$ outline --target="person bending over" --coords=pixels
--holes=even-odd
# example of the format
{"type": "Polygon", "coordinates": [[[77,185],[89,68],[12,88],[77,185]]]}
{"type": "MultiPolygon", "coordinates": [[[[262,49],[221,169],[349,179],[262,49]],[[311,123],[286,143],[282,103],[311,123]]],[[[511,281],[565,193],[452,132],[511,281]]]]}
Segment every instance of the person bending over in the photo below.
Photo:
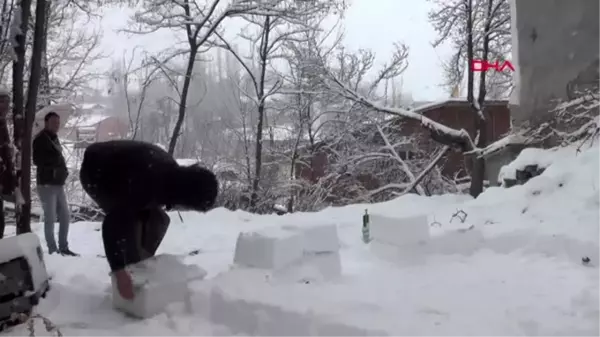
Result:
{"type": "Polygon", "coordinates": [[[213,172],[198,165],[180,166],[172,156],[158,146],[145,142],[130,140],[115,140],[91,144],[85,151],[80,171],[80,178],[83,188],[106,214],[102,226],[102,234],[106,257],[117,282],[117,286],[123,298],[131,300],[134,296],[131,277],[124,268],[128,265],[134,264],[155,255],[157,249],[166,234],[170,220],[164,209],[180,209],[206,212],[214,205],[218,192],[218,181],[213,172]]]}

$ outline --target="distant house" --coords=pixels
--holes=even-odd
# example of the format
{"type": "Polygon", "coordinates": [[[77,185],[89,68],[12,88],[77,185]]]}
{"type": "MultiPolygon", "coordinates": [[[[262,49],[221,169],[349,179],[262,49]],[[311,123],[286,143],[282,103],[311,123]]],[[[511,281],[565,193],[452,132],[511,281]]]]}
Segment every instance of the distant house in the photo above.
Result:
{"type": "MultiPolygon", "coordinates": [[[[421,103],[415,106],[411,111],[421,114],[435,121],[452,128],[467,130],[471,136],[475,138],[475,121],[473,112],[469,104],[465,99],[452,98],[444,101],[429,103],[421,103]]],[[[432,152],[438,144],[431,139],[428,130],[424,129],[418,121],[399,117],[394,117],[388,120],[392,122],[392,128],[398,137],[406,137],[410,144],[404,145],[402,149],[396,149],[401,157],[409,158],[416,152],[432,152]]],[[[484,112],[487,119],[487,136],[490,143],[503,137],[510,130],[511,122],[510,112],[507,100],[492,100],[484,103],[484,112]]],[[[297,164],[295,171],[297,177],[314,183],[326,174],[331,156],[324,150],[316,150],[310,159],[297,164]]],[[[463,154],[456,152],[450,152],[442,162],[441,173],[450,178],[459,178],[469,175],[470,169],[470,163],[465,161],[463,154]]],[[[355,177],[369,190],[379,187],[376,178],[365,176],[355,177]]],[[[486,172],[486,177],[493,185],[501,167],[495,165],[488,165],[486,172]]],[[[376,127],[369,125],[364,125],[362,134],[371,134],[368,141],[378,142],[375,136],[377,132],[376,127]]],[[[330,147],[324,140],[317,144],[319,148],[324,149],[330,147]]]]}
{"type": "Polygon", "coordinates": [[[83,115],[72,117],[66,124],[61,133],[63,138],[76,142],[83,142],[90,143],[106,141],[114,139],[121,139],[126,137],[129,129],[128,124],[124,121],[117,117],[98,114],[83,114],[83,115]]]}
{"type": "MultiPolygon", "coordinates": [[[[444,101],[420,105],[412,110],[446,126],[456,129],[465,129],[471,136],[473,140],[475,137],[475,117],[469,103],[465,99],[455,98],[444,101]]],[[[508,100],[489,100],[484,103],[484,112],[487,122],[486,130],[487,136],[487,142],[490,143],[500,139],[510,131],[511,123],[511,117],[508,100]]],[[[452,152],[448,155],[441,172],[448,177],[460,177],[468,174],[470,163],[465,161],[462,153],[452,152]]],[[[421,127],[418,122],[411,120],[402,124],[401,132],[407,136],[412,135],[418,135],[422,140],[427,139],[426,141],[422,142],[424,149],[437,145],[430,137],[428,131],[421,127]]],[[[491,180],[495,180],[499,172],[492,172],[495,170],[487,170],[486,175],[486,179],[491,180]]]]}

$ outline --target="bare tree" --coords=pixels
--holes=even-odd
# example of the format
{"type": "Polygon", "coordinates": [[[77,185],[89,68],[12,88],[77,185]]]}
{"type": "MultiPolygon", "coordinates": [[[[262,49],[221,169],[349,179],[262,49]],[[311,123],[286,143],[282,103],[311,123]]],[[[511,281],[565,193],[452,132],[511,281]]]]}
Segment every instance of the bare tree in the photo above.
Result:
{"type": "Polygon", "coordinates": [[[148,67],[138,68],[133,66],[136,58],[138,48],[134,48],[128,56],[126,51],[121,60],[113,64],[113,68],[110,72],[111,86],[110,92],[113,100],[112,113],[119,117],[127,120],[129,127],[129,136],[133,139],[138,139],[139,133],[141,127],[142,113],[144,109],[149,107],[149,101],[148,92],[154,82],[161,74],[151,71],[148,67]]]}
{"type": "Polygon", "coordinates": [[[88,28],[98,23],[98,17],[86,11],[92,8],[81,7],[78,3],[71,0],[54,0],[47,2],[47,26],[46,31],[47,41],[44,46],[44,53],[42,61],[42,69],[43,75],[42,79],[41,102],[48,103],[69,97],[73,97],[89,86],[90,81],[101,75],[93,69],[93,65],[107,56],[100,48],[102,36],[100,28],[92,29],[88,28]],[[85,26],[87,29],[80,29],[85,26]]]}
{"type": "Polygon", "coordinates": [[[12,63],[14,54],[13,50],[13,46],[11,42],[11,20],[13,12],[14,0],[1,0],[0,21],[0,80],[5,84],[8,80],[7,67],[12,63]]]}
{"type": "MultiPolygon", "coordinates": [[[[484,104],[488,89],[487,71],[479,71],[477,98],[475,100],[475,73],[472,60],[476,59],[486,62],[492,57],[498,57],[507,50],[497,48],[494,53],[490,51],[492,46],[508,45],[506,36],[510,27],[510,8],[507,0],[453,0],[451,1],[436,1],[440,8],[430,13],[430,19],[440,36],[434,43],[434,47],[449,39],[453,44],[456,52],[446,66],[446,73],[451,86],[459,85],[463,81],[466,63],[467,86],[467,100],[471,105],[475,119],[475,146],[481,148],[485,147],[489,141],[486,132],[486,119],[484,111],[484,104]]],[[[485,162],[483,158],[475,156],[472,158],[470,194],[475,197],[482,193],[485,174],[485,162]]],[[[499,59],[504,60],[505,56],[499,59]]]]}
{"type": "Polygon", "coordinates": [[[22,138],[22,158],[20,184],[24,201],[20,215],[17,221],[17,234],[31,232],[30,222],[31,218],[31,159],[32,129],[36,111],[38,90],[41,76],[41,66],[44,41],[44,26],[46,22],[46,0],[37,0],[36,5],[36,15],[31,62],[31,67],[28,90],[27,101],[25,108],[25,120],[22,138]]]}
{"type": "MultiPolygon", "coordinates": [[[[311,19],[325,15],[333,8],[337,8],[335,3],[324,2],[319,6],[317,2],[311,6],[299,6],[293,10],[282,12],[276,15],[244,15],[245,19],[252,25],[239,35],[252,43],[256,57],[243,57],[225,40],[221,34],[215,33],[221,42],[215,44],[230,51],[246,72],[247,82],[251,88],[251,92],[244,94],[256,105],[256,127],[252,141],[254,145],[254,171],[251,179],[249,208],[254,209],[258,208],[259,195],[263,173],[264,147],[264,136],[265,128],[268,124],[267,102],[274,96],[278,94],[282,86],[282,80],[278,74],[267,69],[273,66],[273,60],[283,57],[283,49],[285,42],[293,40],[301,43],[308,41],[304,32],[318,30],[319,26],[311,25],[311,19]]],[[[274,137],[271,137],[271,144],[274,144],[274,137]]],[[[270,162],[274,158],[269,158],[270,162]]]]}
{"type": "MultiPolygon", "coordinates": [[[[345,99],[353,103],[350,107],[356,109],[357,105],[371,114],[381,114],[394,116],[408,122],[417,122],[423,128],[428,131],[433,140],[443,145],[447,145],[450,148],[443,151],[454,149],[464,153],[477,154],[479,150],[467,131],[463,129],[454,129],[413,111],[397,107],[386,106],[379,103],[380,99],[372,95],[376,90],[377,86],[372,84],[364,86],[356,85],[357,81],[356,77],[347,76],[335,67],[329,65],[324,69],[322,69],[324,82],[328,87],[331,94],[336,94],[345,99]]],[[[392,62],[380,71],[379,74],[388,74],[393,73],[393,69],[403,68],[403,62],[392,62]]],[[[363,77],[367,74],[370,67],[359,66],[360,63],[352,62],[352,67],[349,68],[354,70],[363,77]]],[[[402,60],[402,48],[399,48],[393,60],[402,60]]],[[[385,78],[381,76],[376,76],[376,79],[385,78]]],[[[337,67],[340,69],[347,69],[348,67],[337,67]]]]}
{"type": "MultiPolygon", "coordinates": [[[[21,155],[23,147],[23,139],[25,135],[26,122],[24,110],[25,106],[24,87],[24,71],[25,63],[26,41],[29,19],[31,12],[31,0],[23,0],[14,7],[11,28],[11,34],[14,50],[14,60],[12,70],[13,100],[13,124],[14,128],[13,135],[16,149],[15,158],[16,174],[19,179],[21,173],[21,155]]],[[[23,203],[22,190],[24,188],[21,180],[19,180],[15,192],[15,210],[18,224],[24,224],[29,221],[22,217],[20,205],[23,203]]],[[[29,228],[25,228],[21,225],[16,227],[19,232],[27,232],[29,228]]]]}
{"type": "Polygon", "coordinates": [[[148,34],[163,29],[184,32],[186,41],[183,46],[174,46],[169,48],[174,51],[165,56],[160,58],[159,64],[163,64],[180,56],[187,56],[187,63],[184,80],[181,89],[181,100],[179,104],[178,117],[174,127],[168,150],[173,155],[185,118],[187,100],[193,70],[196,58],[202,52],[201,48],[225,18],[247,14],[276,14],[287,11],[295,5],[284,0],[257,1],[251,0],[235,0],[226,4],[219,0],[213,0],[207,3],[191,0],[168,0],[159,2],[147,1],[140,1],[141,9],[137,10],[133,17],[137,27],[124,31],[135,34],[148,34]]]}

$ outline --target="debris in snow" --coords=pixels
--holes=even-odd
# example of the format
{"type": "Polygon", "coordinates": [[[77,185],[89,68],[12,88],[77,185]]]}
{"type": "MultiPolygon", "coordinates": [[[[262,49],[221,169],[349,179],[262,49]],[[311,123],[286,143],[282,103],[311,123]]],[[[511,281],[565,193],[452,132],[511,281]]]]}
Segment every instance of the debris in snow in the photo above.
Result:
{"type": "Polygon", "coordinates": [[[459,218],[459,219],[463,224],[466,220],[468,215],[465,211],[461,210],[457,210],[457,212],[453,214],[450,220],[451,223],[454,219],[455,218],[459,218]]]}
{"type": "Polygon", "coordinates": [[[461,233],[465,233],[466,232],[474,229],[475,227],[475,225],[472,225],[467,228],[459,229],[457,231],[461,233]]]}

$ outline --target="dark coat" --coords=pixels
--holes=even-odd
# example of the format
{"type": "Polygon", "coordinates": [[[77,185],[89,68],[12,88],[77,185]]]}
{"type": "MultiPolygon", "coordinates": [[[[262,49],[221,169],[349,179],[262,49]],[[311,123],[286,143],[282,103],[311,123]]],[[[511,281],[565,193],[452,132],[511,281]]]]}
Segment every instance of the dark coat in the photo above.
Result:
{"type": "Polygon", "coordinates": [[[142,257],[136,245],[140,240],[140,232],[162,230],[158,227],[169,226],[164,220],[151,222],[146,219],[144,214],[157,213],[165,206],[181,207],[198,211],[205,211],[211,208],[215,201],[218,190],[218,181],[211,171],[197,166],[187,167],[179,166],[174,158],[158,146],[145,142],[130,140],[114,140],[91,144],[85,151],[80,171],[80,178],[83,189],[103,210],[106,214],[102,227],[102,233],[107,259],[112,270],[118,270],[129,264],[139,262],[142,257]]]}
{"type": "Polygon", "coordinates": [[[116,209],[125,208],[139,210],[166,205],[165,186],[171,173],[179,167],[176,160],[166,152],[159,147],[149,143],[125,140],[117,140],[90,144],[85,150],[80,172],[80,179],[83,188],[106,214],[116,209]]]}
{"type": "Polygon", "coordinates": [[[36,179],[38,185],[64,185],[68,176],[68,171],[65,159],[62,153],[62,148],[57,135],[50,131],[46,130],[43,130],[34,137],[32,149],[33,153],[32,155],[34,164],[37,168],[36,179]]]}

